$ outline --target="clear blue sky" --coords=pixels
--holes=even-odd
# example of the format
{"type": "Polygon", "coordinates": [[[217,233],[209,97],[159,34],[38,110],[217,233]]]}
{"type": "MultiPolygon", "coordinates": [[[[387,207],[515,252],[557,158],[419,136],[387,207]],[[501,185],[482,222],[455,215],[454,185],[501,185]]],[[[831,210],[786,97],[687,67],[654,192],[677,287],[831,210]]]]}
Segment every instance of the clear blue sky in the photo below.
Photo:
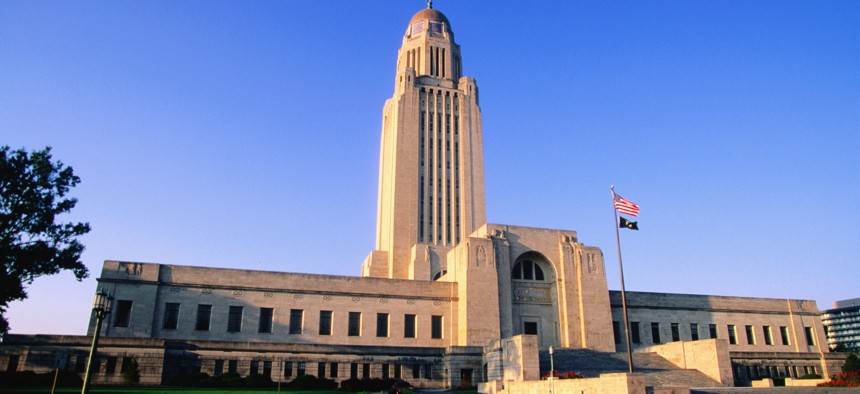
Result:
{"type": "MultiPolygon", "coordinates": [[[[448,16],[462,51],[464,73],[477,79],[484,122],[487,208],[489,222],[577,230],[581,241],[604,250],[610,288],[620,288],[609,186],[641,206],[640,231],[621,233],[628,290],[810,299],[826,310],[834,300],[860,297],[860,157],[860,1],[588,1],[507,2],[436,1],[434,6],[448,16]]],[[[13,303],[9,311],[13,332],[84,334],[101,264],[106,259],[358,276],[361,262],[374,245],[379,141],[383,101],[393,93],[396,54],[410,17],[426,5],[421,1],[115,1],[0,1],[0,144],[31,149],[53,146],[55,157],[74,167],[82,182],[73,192],[81,202],[68,219],[90,221],[93,231],[83,238],[90,278],[80,283],[67,273],[35,280],[26,301],[13,303]]]]}

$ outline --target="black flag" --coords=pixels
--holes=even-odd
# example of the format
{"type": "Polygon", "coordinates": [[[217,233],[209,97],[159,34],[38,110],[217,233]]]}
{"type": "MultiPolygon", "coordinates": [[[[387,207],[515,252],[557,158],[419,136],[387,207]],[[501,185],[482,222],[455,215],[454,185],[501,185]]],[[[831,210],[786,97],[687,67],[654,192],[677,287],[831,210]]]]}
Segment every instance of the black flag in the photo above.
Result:
{"type": "Polygon", "coordinates": [[[619,217],[619,222],[620,220],[619,227],[621,228],[625,228],[633,230],[639,230],[638,227],[638,222],[632,222],[623,217],[619,217]]]}

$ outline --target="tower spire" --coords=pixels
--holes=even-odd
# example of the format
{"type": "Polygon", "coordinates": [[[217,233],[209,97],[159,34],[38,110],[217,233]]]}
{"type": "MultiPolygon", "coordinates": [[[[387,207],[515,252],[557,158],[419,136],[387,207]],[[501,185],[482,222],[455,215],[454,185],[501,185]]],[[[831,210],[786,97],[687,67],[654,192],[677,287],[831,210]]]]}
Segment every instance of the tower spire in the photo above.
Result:
{"type": "Polygon", "coordinates": [[[427,0],[427,7],[428,9],[432,9],[433,8],[432,5],[432,0],[427,0]]]}

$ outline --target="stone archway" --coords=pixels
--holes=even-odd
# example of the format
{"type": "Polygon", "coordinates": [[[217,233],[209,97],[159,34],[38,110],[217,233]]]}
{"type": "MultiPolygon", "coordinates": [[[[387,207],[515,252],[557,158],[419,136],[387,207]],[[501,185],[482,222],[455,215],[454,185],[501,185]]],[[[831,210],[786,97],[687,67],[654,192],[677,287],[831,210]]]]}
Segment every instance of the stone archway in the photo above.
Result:
{"type": "Polygon", "coordinates": [[[525,334],[538,336],[540,346],[556,346],[560,344],[557,289],[556,280],[557,276],[552,262],[542,254],[534,251],[530,251],[520,255],[513,263],[511,275],[511,295],[513,318],[513,335],[525,334]]]}

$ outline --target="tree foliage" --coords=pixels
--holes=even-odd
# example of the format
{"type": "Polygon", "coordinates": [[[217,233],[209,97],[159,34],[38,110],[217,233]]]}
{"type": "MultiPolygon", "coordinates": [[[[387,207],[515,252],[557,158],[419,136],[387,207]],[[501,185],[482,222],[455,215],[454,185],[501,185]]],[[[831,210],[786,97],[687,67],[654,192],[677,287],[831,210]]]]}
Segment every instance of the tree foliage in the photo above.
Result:
{"type": "Polygon", "coordinates": [[[855,372],[860,373],[860,357],[858,357],[857,353],[850,353],[847,357],[845,363],[842,368],[843,372],[855,372]]]}
{"type": "Polygon", "coordinates": [[[7,145],[0,149],[0,261],[3,265],[0,275],[0,335],[5,334],[9,328],[5,315],[9,302],[27,298],[26,287],[38,276],[55,274],[63,270],[71,270],[79,281],[88,276],[87,269],[80,260],[84,247],[76,238],[90,231],[89,223],[58,223],[58,216],[71,211],[77,203],[76,199],[66,197],[71,188],[77,185],[80,181],[71,168],[58,161],[53,162],[50,147],[30,153],[22,149],[12,151],[7,145]]]}

